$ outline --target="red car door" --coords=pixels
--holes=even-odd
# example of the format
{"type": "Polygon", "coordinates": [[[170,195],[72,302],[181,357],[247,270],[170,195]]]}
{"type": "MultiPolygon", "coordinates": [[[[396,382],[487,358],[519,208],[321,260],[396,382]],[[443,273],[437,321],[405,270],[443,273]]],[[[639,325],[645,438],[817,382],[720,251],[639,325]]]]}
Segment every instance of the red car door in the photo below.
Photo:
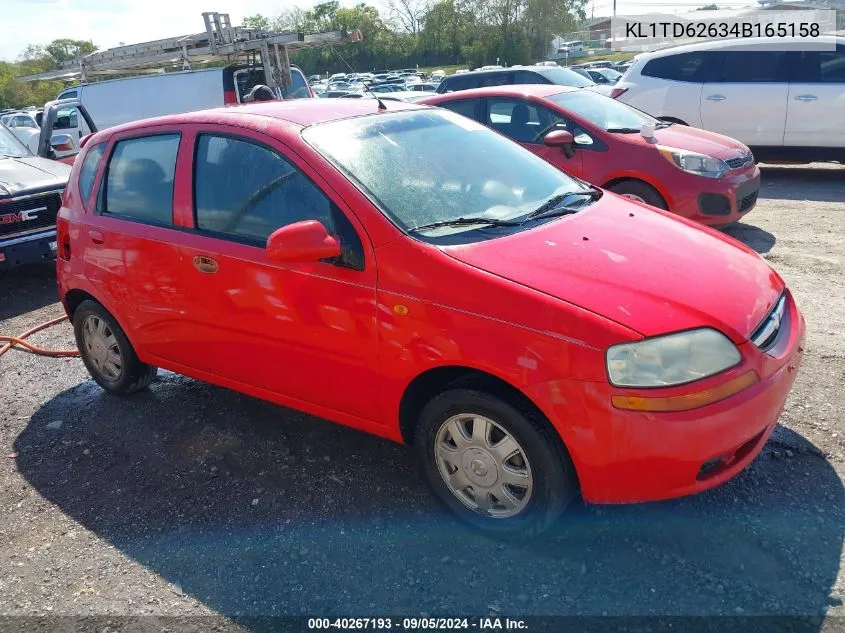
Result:
{"type": "Polygon", "coordinates": [[[376,349],[376,273],[372,248],[360,223],[340,197],[303,160],[272,137],[244,129],[209,125],[193,127],[189,135],[194,155],[192,212],[187,216],[180,273],[190,289],[189,316],[197,331],[194,366],[222,379],[281,396],[292,403],[305,402],[367,420],[378,419],[376,349]],[[265,247],[267,237],[278,227],[304,220],[318,220],[340,240],[343,252],[339,260],[285,265],[269,259],[265,247]]]}
{"type": "MultiPolygon", "coordinates": [[[[194,330],[184,318],[187,301],[186,288],[178,272],[181,266],[180,231],[173,225],[174,181],[178,161],[185,160],[178,150],[182,141],[178,128],[163,127],[136,129],[131,132],[116,135],[105,149],[107,163],[99,178],[97,194],[88,201],[91,208],[84,216],[80,228],[85,245],[80,275],[119,320],[142,358],[153,364],[159,359],[180,363],[189,359],[194,337],[194,330]]],[[[95,146],[88,154],[99,150],[95,146]]]]}
{"type": "Polygon", "coordinates": [[[486,101],[484,124],[510,138],[563,171],[579,178],[583,177],[582,154],[577,150],[568,158],[561,147],[547,147],[542,140],[546,133],[555,129],[566,129],[566,123],[562,116],[550,109],[531,100],[508,97],[488,97],[486,101]]]}

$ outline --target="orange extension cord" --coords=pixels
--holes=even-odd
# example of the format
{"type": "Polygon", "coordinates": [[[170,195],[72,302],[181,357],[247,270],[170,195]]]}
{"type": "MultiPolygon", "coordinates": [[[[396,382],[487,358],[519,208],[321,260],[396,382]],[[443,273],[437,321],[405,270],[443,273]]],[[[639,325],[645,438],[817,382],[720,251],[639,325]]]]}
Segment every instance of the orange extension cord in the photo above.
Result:
{"type": "Polygon", "coordinates": [[[37,326],[16,337],[4,336],[0,335],[0,342],[7,343],[0,348],[0,357],[15,346],[20,346],[37,355],[57,358],[60,357],[79,357],[79,350],[50,350],[39,347],[28,342],[25,339],[38,332],[58,324],[66,320],[68,316],[63,316],[58,318],[48,321],[37,326]]]}

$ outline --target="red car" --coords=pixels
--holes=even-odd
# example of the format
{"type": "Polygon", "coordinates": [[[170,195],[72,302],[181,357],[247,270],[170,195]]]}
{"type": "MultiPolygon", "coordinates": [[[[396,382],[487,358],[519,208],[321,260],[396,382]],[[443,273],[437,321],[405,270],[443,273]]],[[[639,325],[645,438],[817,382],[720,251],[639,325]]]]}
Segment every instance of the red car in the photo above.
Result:
{"type": "Polygon", "coordinates": [[[436,494],[462,517],[492,531],[535,533],[549,524],[578,492],[590,503],[639,502],[695,493],[733,478],[757,455],[776,423],[801,360],[804,321],[785,283],[759,255],[729,237],[577,181],[499,134],[450,111],[390,101],[382,111],[374,99],[259,104],[165,117],[104,130],[90,137],[75,163],[59,214],[57,271],[60,296],[74,329],[83,360],[95,381],[112,394],[128,394],[149,385],[160,367],[291,407],[416,447],[436,494]]]}
{"type": "Polygon", "coordinates": [[[623,103],[588,90],[548,85],[513,85],[470,90],[429,97],[417,102],[446,108],[476,120],[500,132],[566,172],[611,191],[708,225],[722,226],[737,221],[755,206],[760,186],[760,172],[748,147],[733,139],[707,131],[660,121],[623,103]],[[646,137],[642,132],[644,124],[654,126],[654,132],[646,137]]]}

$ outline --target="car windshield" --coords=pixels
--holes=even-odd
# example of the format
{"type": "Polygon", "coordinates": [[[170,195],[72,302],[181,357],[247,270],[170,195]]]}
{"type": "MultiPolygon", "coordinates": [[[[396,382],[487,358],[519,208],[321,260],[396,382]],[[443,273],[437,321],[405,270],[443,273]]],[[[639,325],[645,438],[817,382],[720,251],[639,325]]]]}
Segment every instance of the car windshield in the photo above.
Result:
{"type": "MultiPolygon", "coordinates": [[[[590,192],[587,185],[568,176],[525,149],[474,121],[445,110],[424,109],[363,117],[316,125],[303,131],[304,139],[354,180],[398,226],[407,231],[429,224],[468,218],[483,218],[488,221],[521,220],[553,197],[570,192],[590,192]]],[[[502,226],[492,232],[476,224],[421,229],[417,234],[422,240],[464,233],[464,238],[478,240],[502,235],[502,226]]]]}
{"type": "Polygon", "coordinates": [[[10,130],[0,123],[0,157],[9,157],[18,158],[30,156],[31,154],[29,150],[23,143],[19,141],[10,130]]]}
{"type": "Polygon", "coordinates": [[[591,91],[572,91],[549,96],[550,100],[591,123],[609,132],[629,133],[640,132],[644,123],[652,123],[657,125],[659,121],[644,113],[618,101],[591,91]]]}
{"type": "Polygon", "coordinates": [[[587,87],[595,85],[594,82],[569,69],[558,67],[543,67],[537,70],[551,82],[555,84],[576,87],[587,87]]]}

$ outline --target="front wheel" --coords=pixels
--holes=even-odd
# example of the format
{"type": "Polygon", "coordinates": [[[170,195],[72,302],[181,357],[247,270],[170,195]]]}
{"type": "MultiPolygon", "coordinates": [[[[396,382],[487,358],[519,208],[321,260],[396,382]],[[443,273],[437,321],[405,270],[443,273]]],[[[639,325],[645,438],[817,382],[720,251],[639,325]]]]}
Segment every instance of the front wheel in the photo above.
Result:
{"type": "Polygon", "coordinates": [[[425,406],[421,414],[415,440],[426,475],[437,496],[461,518],[486,531],[506,535],[533,536],[547,528],[563,511],[576,492],[577,486],[571,460],[559,440],[536,412],[519,410],[507,402],[485,392],[468,389],[454,389],[438,395],[425,406]]]}
{"type": "Polygon", "coordinates": [[[627,198],[653,206],[664,210],[668,210],[668,206],[659,192],[645,182],[634,180],[626,180],[617,183],[609,187],[610,191],[627,198]]]}

